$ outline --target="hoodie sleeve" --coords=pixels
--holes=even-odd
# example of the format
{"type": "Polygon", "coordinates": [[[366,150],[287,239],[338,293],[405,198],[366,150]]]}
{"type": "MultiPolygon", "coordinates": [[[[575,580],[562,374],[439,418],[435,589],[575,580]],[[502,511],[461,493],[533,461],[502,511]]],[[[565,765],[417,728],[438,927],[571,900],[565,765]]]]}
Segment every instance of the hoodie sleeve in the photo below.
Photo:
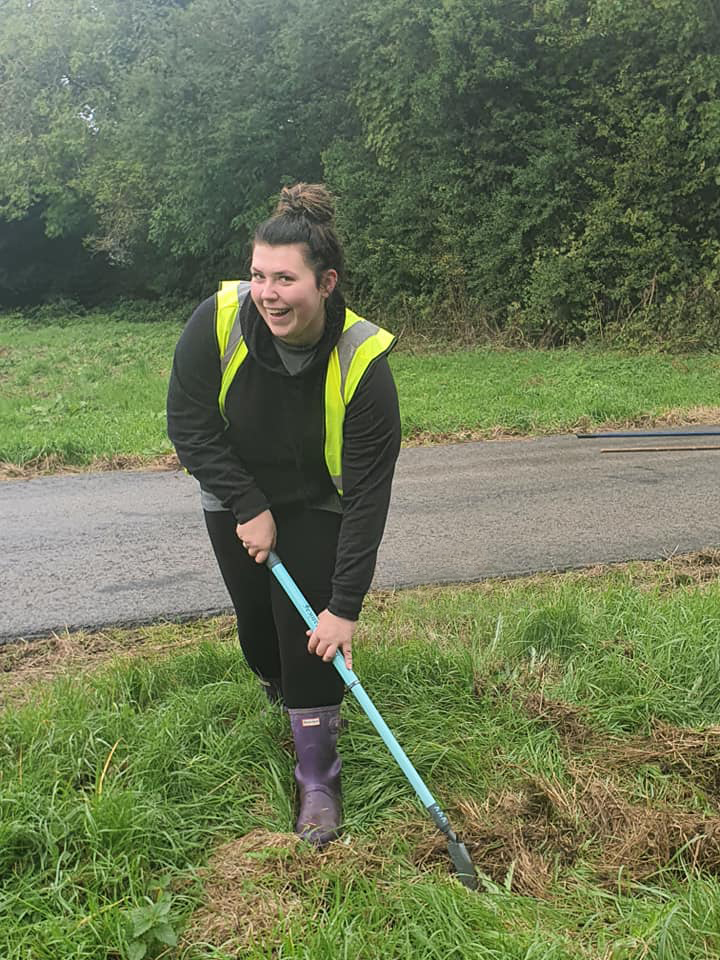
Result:
{"type": "Polygon", "coordinates": [[[167,398],[167,421],[168,435],[174,446],[181,464],[197,479],[203,489],[215,495],[239,522],[245,522],[268,508],[267,500],[228,443],[225,424],[218,406],[221,379],[219,349],[215,332],[215,299],[214,295],[199,305],[186,325],[176,347],[167,398]]]}
{"type": "Polygon", "coordinates": [[[342,471],[343,479],[342,518],[329,611],[349,620],[357,620],[374,573],[377,553],[383,534],[388,511],[395,464],[400,450],[401,429],[397,392],[386,355],[377,359],[365,373],[346,411],[344,430],[342,471]]]}

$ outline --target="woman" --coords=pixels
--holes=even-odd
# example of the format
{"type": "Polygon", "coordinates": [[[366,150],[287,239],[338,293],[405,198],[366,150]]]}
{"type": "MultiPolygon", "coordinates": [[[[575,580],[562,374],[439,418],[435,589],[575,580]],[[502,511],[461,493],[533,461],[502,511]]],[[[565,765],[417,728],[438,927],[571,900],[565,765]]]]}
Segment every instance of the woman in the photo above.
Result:
{"type": "Polygon", "coordinates": [[[284,702],[289,714],[297,758],[295,774],[301,798],[296,832],[320,847],[339,835],[341,816],[340,761],[336,749],[343,684],[331,661],[338,649],[351,668],[352,637],[373,573],[388,510],[392,478],[401,440],[397,395],[387,359],[395,337],[347,309],[337,286],[343,274],[343,253],[335,229],[332,199],[324,186],[299,184],[283,189],[275,214],[257,228],[254,238],[250,281],[224,281],[218,293],[197,307],[177,344],[168,395],[168,432],[182,464],[199,481],[206,524],[215,555],[236,612],[239,639],[249,666],[259,677],[271,702],[284,702]],[[317,628],[310,632],[265,565],[269,550],[275,550],[319,616],[317,628]]]}

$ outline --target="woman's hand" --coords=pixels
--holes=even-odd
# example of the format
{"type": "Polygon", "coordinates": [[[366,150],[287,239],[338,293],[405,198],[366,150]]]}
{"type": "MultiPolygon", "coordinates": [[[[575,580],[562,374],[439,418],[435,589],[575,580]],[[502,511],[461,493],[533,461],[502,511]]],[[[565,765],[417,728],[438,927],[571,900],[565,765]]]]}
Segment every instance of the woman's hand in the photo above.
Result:
{"type": "Polygon", "coordinates": [[[266,562],[269,552],[275,547],[277,534],[275,522],[270,510],[266,510],[245,523],[236,524],[236,533],[250,557],[254,558],[257,563],[262,564],[266,562]]]}
{"type": "Polygon", "coordinates": [[[318,616],[318,625],[314,631],[306,631],[309,638],[308,651],[319,656],[326,662],[332,661],[337,650],[341,650],[344,657],[346,667],[352,670],[352,639],[357,622],[338,617],[325,608],[318,616]]]}

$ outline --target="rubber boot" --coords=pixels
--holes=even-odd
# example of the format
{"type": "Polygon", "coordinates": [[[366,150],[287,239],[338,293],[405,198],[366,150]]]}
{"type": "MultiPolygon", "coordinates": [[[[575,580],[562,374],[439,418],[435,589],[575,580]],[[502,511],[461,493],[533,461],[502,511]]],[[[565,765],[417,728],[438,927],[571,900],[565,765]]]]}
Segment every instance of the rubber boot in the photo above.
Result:
{"type": "Polygon", "coordinates": [[[271,706],[278,706],[285,711],[285,706],[282,691],[281,682],[280,678],[270,678],[268,679],[258,675],[259,681],[271,706]]]}
{"type": "Polygon", "coordinates": [[[295,774],[300,796],[300,808],[296,826],[296,834],[320,848],[338,837],[341,830],[341,760],[337,752],[337,742],[340,723],[340,705],[288,710],[297,758],[295,774]]]}

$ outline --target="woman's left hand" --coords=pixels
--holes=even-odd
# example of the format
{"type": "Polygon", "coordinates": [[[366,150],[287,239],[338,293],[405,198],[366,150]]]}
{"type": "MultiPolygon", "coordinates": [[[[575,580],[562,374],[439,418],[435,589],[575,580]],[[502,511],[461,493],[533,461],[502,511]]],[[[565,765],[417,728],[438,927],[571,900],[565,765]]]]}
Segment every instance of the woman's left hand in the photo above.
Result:
{"type": "Polygon", "coordinates": [[[318,624],[314,631],[309,630],[305,632],[309,638],[308,647],[309,652],[314,653],[322,658],[326,662],[332,661],[338,649],[342,652],[347,669],[352,669],[352,639],[357,622],[338,617],[325,608],[318,616],[318,624]]]}

